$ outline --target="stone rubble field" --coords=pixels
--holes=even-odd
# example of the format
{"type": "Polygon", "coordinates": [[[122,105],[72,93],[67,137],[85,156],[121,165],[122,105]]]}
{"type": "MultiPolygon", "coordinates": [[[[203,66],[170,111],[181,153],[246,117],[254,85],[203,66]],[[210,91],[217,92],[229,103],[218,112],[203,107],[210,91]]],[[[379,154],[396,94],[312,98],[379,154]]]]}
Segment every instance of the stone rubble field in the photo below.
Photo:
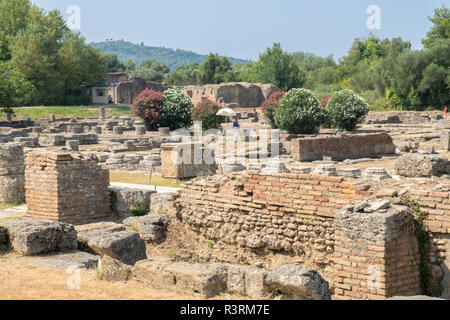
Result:
{"type": "MultiPolygon", "coordinates": [[[[79,119],[42,119],[32,127],[0,128],[0,203],[8,203],[8,207],[0,207],[0,275],[29,267],[29,272],[51,273],[79,267],[91,283],[129,293],[134,288],[153,290],[152,296],[137,294],[137,298],[186,297],[200,299],[299,299],[303,300],[356,299],[406,299],[409,295],[423,300],[423,294],[450,299],[450,122],[436,112],[371,112],[357,132],[345,133],[323,130],[317,135],[309,136],[281,134],[279,139],[259,140],[255,137],[267,129],[261,114],[260,122],[242,119],[242,143],[230,149],[211,135],[199,141],[188,135],[162,128],[157,132],[147,132],[142,121],[134,117],[79,119]],[[158,178],[163,184],[158,188],[140,187],[138,182],[131,187],[113,186],[110,178],[114,174],[140,176],[145,181],[158,178]],[[180,150],[194,149],[199,143],[202,154],[213,154],[213,163],[176,163],[180,150]],[[374,287],[368,282],[374,267],[380,272],[381,283],[374,287]],[[425,243],[416,237],[419,228],[423,228],[430,237],[425,243]],[[419,271],[419,265],[426,265],[426,271],[419,271]],[[425,278],[428,286],[425,292],[422,285],[425,278]]],[[[87,285],[81,297],[100,298],[104,296],[87,285]]],[[[14,287],[14,275],[7,285],[14,287]]],[[[66,298],[81,298],[71,293],[66,298]]],[[[0,292],[9,289],[0,284],[0,292]]]]}

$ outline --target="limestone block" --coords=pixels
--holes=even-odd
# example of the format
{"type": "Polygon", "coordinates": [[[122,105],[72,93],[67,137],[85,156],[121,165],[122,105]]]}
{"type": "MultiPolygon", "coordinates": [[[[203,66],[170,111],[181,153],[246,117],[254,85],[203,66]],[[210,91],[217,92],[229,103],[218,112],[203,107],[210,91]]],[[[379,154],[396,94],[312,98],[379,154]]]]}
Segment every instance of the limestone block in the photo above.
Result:
{"type": "Polygon", "coordinates": [[[140,236],[144,241],[160,243],[164,241],[166,237],[167,230],[171,220],[168,215],[152,214],[147,215],[139,217],[131,217],[124,220],[123,223],[125,225],[133,228],[138,231],[140,236]]]}
{"type": "Polygon", "coordinates": [[[99,279],[112,282],[117,281],[126,281],[130,279],[131,275],[131,270],[132,270],[131,266],[125,264],[105,254],[99,261],[98,266],[98,275],[99,279]]]}
{"type": "Polygon", "coordinates": [[[166,258],[154,258],[137,262],[133,269],[133,277],[150,285],[154,288],[165,289],[176,289],[189,294],[199,294],[205,298],[210,298],[225,292],[227,287],[227,274],[228,268],[226,265],[214,263],[210,264],[192,264],[184,262],[175,262],[166,258]]]}
{"type": "Polygon", "coordinates": [[[150,200],[151,196],[157,192],[155,190],[151,190],[126,188],[111,188],[110,191],[112,191],[114,197],[111,201],[113,207],[115,212],[121,217],[129,217],[132,209],[136,208],[136,202],[139,202],[145,212],[150,212],[150,200]]]}
{"type": "Polygon", "coordinates": [[[116,232],[104,232],[88,240],[87,244],[91,250],[101,255],[108,255],[126,264],[133,265],[138,261],[147,258],[146,253],[145,242],[139,237],[138,233],[131,231],[120,231],[116,232]]]}
{"type": "Polygon", "coordinates": [[[268,273],[266,280],[272,291],[279,291],[293,298],[304,300],[331,300],[331,294],[328,283],[314,270],[307,267],[292,265],[284,265],[279,268],[268,273]]]}
{"type": "Polygon", "coordinates": [[[76,240],[77,234],[73,226],[68,224],[39,219],[29,218],[20,218],[22,219],[5,220],[0,222],[0,224],[8,230],[9,238],[11,244],[12,250],[25,255],[32,255],[55,252],[66,250],[76,249],[77,245],[76,240]]]}
{"type": "Polygon", "coordinates": [[[411,177],[423,177],[438,176],[444,174],[450,174],[450,161],[446,158],[434,155],[406,154],[397,159],[395,166],[395,173],[402,176],[411,177]]]}

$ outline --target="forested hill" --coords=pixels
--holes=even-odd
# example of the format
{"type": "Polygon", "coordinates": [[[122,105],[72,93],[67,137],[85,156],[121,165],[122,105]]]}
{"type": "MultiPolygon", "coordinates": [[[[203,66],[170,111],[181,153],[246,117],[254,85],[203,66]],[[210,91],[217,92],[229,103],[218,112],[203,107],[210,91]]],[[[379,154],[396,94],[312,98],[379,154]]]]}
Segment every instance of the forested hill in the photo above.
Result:
{"type": "MultiPolygon", "coordinates": [[[[148,59],[152,59],[159,63],[163,64],[173,70],[178,66],[187,65],[196,62],[203,63],[207,56],[195,53],[191,51],[177,49],[177,50],[161,47],[151,47],[124,41],[108,41],[106,42],[92,43],[93,48],[94,47],[100,48],[103,53],[116,53],[120,62],[125,62],[130,59],[137,65],[148,59]]],[[[249,61],[245,60],[232,58],[228,59],[234,64],[245,63],[249,61]]]]}

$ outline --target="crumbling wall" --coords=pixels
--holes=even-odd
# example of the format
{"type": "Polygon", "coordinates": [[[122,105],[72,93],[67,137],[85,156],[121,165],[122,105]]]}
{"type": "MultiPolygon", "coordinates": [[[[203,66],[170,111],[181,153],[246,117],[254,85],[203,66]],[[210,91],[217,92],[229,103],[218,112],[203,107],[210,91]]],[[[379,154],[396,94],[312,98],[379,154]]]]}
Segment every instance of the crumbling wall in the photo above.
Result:
{"type": "Polygon", "coordinates": [[[440,285],[444,291],[444,298],[449,292],[450,275],[448,265],[450,198],[450,192],[415,190],[400,194],[415,200],[429,213],[425,223],[432,237],[425,247],[425,254],[421,251],[417,233],[418,225],[413,215],[414,211],[398,204],[402,202],[397,196],[398,192],[388,192],[393,195],[389,200],[365,201],[377,197],[386,192],[379,191],[381,184],[375,183],[371,186],[342,178],[318,175],[285,173],[264,175],[257,171],[248,171],[241,174],[233,173],[189,181],[174,197],[175,212],[179,219],[206,238],[227,245],[241,247],[264,256],[269,253],[289,254],[295,260],[321,271],[322,276],[329,281],[336,299],[382,299],[398,295],[410,295],[423,294],[422,287],[425,275],[421,271],[425,265],[430,274],[429,284],[433,286],[440,285]]]}
{"type": "Polygon", "coordinates": [[[424,222],[426,230],[429,232],[429,239],[425,244],[426,255],[424,258],[427,268],[427,276],[428,290],[435,294],[442,294],[443,297],[450,298],[450,202],[450,190],[447,186],[442,186],[441,190],[425,186],[421,186],[408,191],[404,198],[409,199],[413,205],[415,204],[420,211],[426,213],[426,218],[424,222]]]}
{"type": "Polygon", "coordinates": [[[11,203],[13,202],[20,203],[24,201],[25,197],[25,191],[24,186],[25,182],[24,173],[24,153],[22,145],[19,143],[0,144],[0,202],[7,202],[11,203]]]}
{"type": "Polygon", "coordinates": [[[394,154],[396,148],[390,135],[384,132],[375,132],[371,133],[353,133],[334,135],[330,135],[306,136],[291,140],[291,154],[296,161],[310,161],[321,160],[325,157],[330,157],[334,160],[339,160],[365,158],[378,157],[384,154],[394,154]]]}
{"type": "Polygon", "coordinates": [[[54,152],[36,151],[28,154],[26,158],[25,181],[27,209],[27,213],[34,217],[54,220],[74,224],[81,224],[91,222],[110,215],[109,177],[109,171],[100,167],[92,160],[61,152],[54,152]]]}
{"type": "Polygon", "coordinates": [[[186,86],[182,88],[183,92],[190,97],[195,104],[203,99],[209,99],[218,103],[228,104],[243,108],[258,108],[266,101],[271,94],[279,90],[276,86],[269,84],[263,84],[239,82],[237,83],[229,83],[215,84],[200,86],[186,86]]]}
{"type": "Polygon", "coordinates": [[[185,188],[181,190],[175,203],[179,217],[194,230],[213,240],[219,240],[225,243],[263,251],[267,250],[290,253],[301,257],[313,266],[322,266],[330,263],[334,249],[334,241],[333,216],[335,211],[352,202],[360,201],[367,193],[366,186],[343,182],[343,178],[314,175],[290,174],[261,175],[256,171],[249,171],[243,175],[229,174],[222,176],[210,177],[204,180],[199,179],[185,184],[185,188]]]}

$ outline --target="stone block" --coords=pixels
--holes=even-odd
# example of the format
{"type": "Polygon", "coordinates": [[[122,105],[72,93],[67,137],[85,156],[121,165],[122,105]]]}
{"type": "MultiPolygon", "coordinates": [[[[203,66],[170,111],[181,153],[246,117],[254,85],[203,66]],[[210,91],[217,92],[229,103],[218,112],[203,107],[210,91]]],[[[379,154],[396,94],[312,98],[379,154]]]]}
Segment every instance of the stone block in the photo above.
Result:
{"type": "Polygon", "coordinates": [[[25,255],[32,255],[76,249],[77,245],[76,241],[77,233],[72,225],[40,219],[28,218],[23,218],[19,219],[5,220],[0,222],[1,225],[8,230],[9,240],[12,250],[25,255]]]}
{"type": "Polygon", "coordinates": [[[225,292],[227,288],[227,274],[228,268],[226,265],[214,263],[210,264],[199,264],[201,263],[192,264],[184,262],[176,262],[166,258],[155,258],[137,262],[133,269],[133,277],[150,285],[154,288],[161,289],[175,289],[188,294],[199,294],[205,298],[210,298],[225,292]]]}
{"type": "Polygon", "coordinates": [[[166,237],[167,230],[171,220],[168,215],[152,214],[147,215],[139,217],[131,217],[124,220],[123,223],[126,226],[131,227],[135,230],[139,232],[140,237],[145,241],[150,242],[160,243],[164,241],[166,237]]]}
{"type": "Polygon", "coordinates": [[[356,133],[342,134],[334,136],[325,135],[321,135],[310,137],[305,136],[291,140],[291,154],[296,161],[310,161],[321,160],[325,157],[330,157],[334,160],[338,160],[379,157],[384,154],[391,154],[395,153],[395,146],[392,139],[388,133],[382,132],[376,132],[374,133],[356,133]]]}
{"type": "Polygon", "coordinates": [[[406,154],[397,159],[395,166],[395,173],[402,176],[409,177],[422,177],[439,176],[443,174],[450,174],[450,160],[440,156],[434,155],[406,154]]]}
{"type": "Polygon", "coordinates": [[[450,150],[450,130],[442,130],[440,134],[440,145],[441,149],[446,150],[450,150]]]}
{"type": "Polygon", "coordinates": [[[133,265],[138,261],[142,260],[147,258],[146,251],[145,242],[139,237],[138,233],[131,231],[117,231],[115,232],[104,232],[90,238],[87,243],[90,249],[100,255],[108,255],[126,264],[133,265]]]}
{"type": "Polygon", "coordinates": [[[129,217],[132,209],[136,208],[136,202],[138,202],[144,211],[149,212],[150,210],[150,200],[152,195],[157,192],[154,190],[138,189],[126,188],[111,188],[112,196],[111,202],[113,210],[121,217],[129,217]]]}
{"type": "Polygon", "coordinates": [[[316,271],[306,267],[293,265],[283,265],[277,269],[268,273],[266,280],[268,285],[272,291],[278,291],[294,299],[305,300],[331,300],[331,294],[328,282],[323,279],[316,271]]]}
{"type": "Polygon", "coordinates": [[[99,261],[98,266],[98,275],[99,279],[112,282],[119,281],[123,282],[129,280],[131,276],[131,270],[132,270],[131,266],[125,264],[105,254],[99,261]]]}

